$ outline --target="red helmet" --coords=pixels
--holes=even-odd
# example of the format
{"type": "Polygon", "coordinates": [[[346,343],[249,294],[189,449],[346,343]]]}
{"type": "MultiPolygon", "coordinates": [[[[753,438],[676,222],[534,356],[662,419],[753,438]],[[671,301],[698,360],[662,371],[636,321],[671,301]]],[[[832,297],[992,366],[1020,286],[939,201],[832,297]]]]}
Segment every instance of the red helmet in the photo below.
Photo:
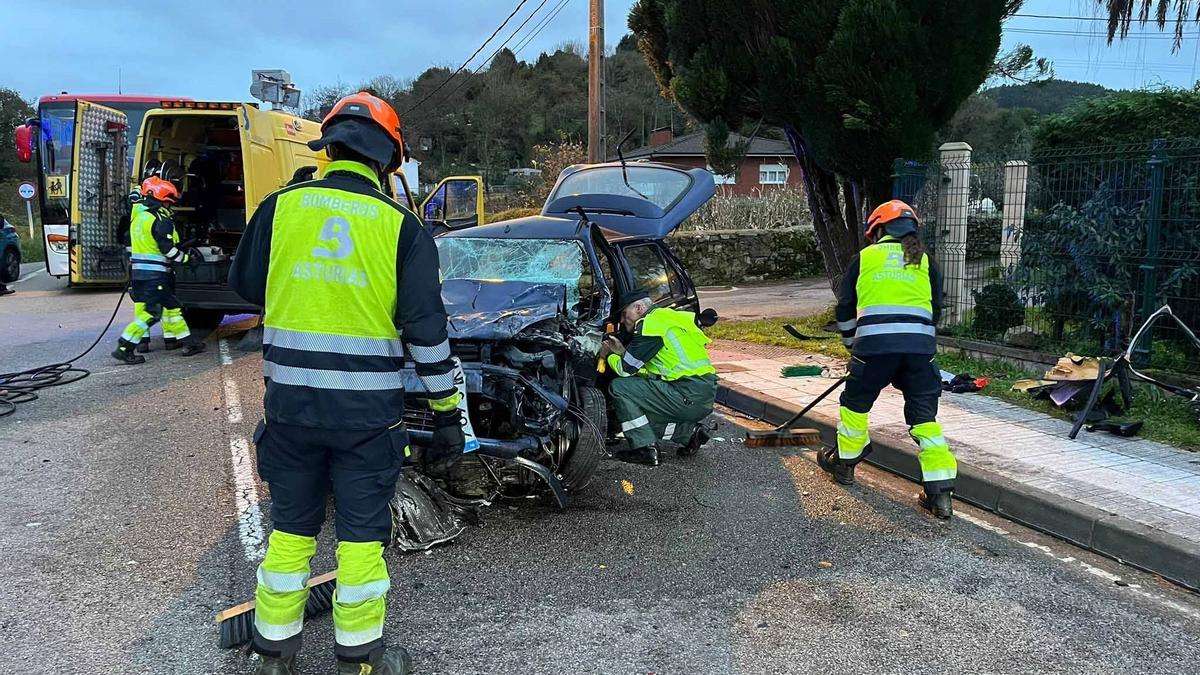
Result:
{"type": "Polygon", "coordinates": [[[920,223],[914,209],[906,203],[900,200],[891,200],[880,205],[871,213],[867,220],[865,234],[867,240],[876,241],[884,230],[893,236],[901,237],[906,234],[915,232],[920,223]]]}
{"type": "Polygon", "coordinates": [[[160,202],[170,205],[176,203],[180,196],[179,192],[174,184],[157,176],[151,176],[142,183],[142,191],[143,195],[149,196],[160,202]]]}
{"type": "Polygon", "coordinates": [[[384,100],[365,91],[344,97],[338,101],[322,121],[321,129],[323,136],[321,140],[310,144],[315,150],[334,142],[343,142],[359,153],[385,165],[389,173],[402,163],[405,152],[400,119],[395,110],[384,100]],[[336,133],[332,134],[328,131],[340,121],[357,120],[372,123],[384,131],[393,148],[392,161],[381,161],[383,154],[364,139],[348,137],[339,139],[336,133]],[[353,143],[366,144],[354,147],[353,143]]]}

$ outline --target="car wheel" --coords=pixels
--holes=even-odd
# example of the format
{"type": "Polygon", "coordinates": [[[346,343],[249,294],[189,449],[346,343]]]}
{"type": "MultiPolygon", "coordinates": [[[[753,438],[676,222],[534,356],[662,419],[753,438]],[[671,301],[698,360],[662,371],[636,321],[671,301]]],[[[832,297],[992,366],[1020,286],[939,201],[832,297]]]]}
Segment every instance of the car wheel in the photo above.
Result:
{"type": "Polygon", "coordinates": [[[605,397],[601,391],[592,387],[581,386],[573,414],[583,417],[587,422],[574,420],[578,430],[577,439],[572,443],[560,468],[560,478],[564,488],[569,492],[576,492],[586,488],[594,476],[605,451],[605,441],[608,423],[605,397]]]}
{"type": "Polygon", "coordinates": [[[20,268],[21,260],[19,248],[9,246],[4,252],[2,258],[0,258],[0,282],[5,283],[11,283],[17,281],[20,276],[20,268]]]}
{"type": "Polygon", "coordinates": [[[219,326],[225,315],[224,311],[202,309],[183,308],[183,316],[190,329],[212,330],[219,326]]]}

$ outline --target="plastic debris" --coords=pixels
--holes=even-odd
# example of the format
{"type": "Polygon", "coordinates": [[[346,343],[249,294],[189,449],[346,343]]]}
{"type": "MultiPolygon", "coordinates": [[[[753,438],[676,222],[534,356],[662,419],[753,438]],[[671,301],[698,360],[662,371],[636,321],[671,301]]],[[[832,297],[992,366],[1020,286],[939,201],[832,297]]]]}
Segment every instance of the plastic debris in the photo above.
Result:
{"type": "Polygon", "coordinates": [[[1099,360],[1093,357],[1084,357],[1068,352],[1065,356],[1059,359],[1056,365],[1046,372],[1045,379],[1056,381],[1095,381],[1099,374],[1099,360]]]}

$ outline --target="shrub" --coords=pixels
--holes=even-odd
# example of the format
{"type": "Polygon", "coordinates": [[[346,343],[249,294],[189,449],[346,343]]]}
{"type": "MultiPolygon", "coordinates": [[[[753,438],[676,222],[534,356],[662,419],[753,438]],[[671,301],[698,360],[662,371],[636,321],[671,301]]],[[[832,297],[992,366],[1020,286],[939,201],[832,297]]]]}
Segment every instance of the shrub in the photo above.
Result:
{"type": "Polygon", "coordinates": [[[808,206],[807,198],[802,190],[794,189],[768,190],[760,196],[749,197],[718,194],[681,225],[680,230],[701,231],[779,229],[802,227],[809,228],[813,225],[808,206]]]}
{"type": "Polygon", "coordinates": [[[980,337],[995,339],[1002,338],[1007,329],[1024,324],[1025,308],[1017,294],[1007,284],[993,283],[974,291],[975,310],[973,314],[972,327],[974,334],[980,337]]]}

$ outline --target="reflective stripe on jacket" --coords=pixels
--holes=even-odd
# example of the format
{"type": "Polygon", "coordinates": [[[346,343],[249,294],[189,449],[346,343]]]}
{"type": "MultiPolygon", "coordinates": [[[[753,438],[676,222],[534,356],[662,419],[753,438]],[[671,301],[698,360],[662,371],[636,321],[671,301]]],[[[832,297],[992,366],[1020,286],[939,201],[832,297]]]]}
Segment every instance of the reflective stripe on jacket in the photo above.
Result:
{"type": "Polygon", "coordinates": [[[941,307],[941,277],[928,255],[923,255],[920,264],[905,265],[902,243],[886,236],[881,241],[864,249],[852,263],[843,281],[836,316],[837,324],[843,335],[843,340],[857,356],[903,353],[932,355],[936,353],[936,327],[941,307]]]}
{"type": "Polygon", "coordinates": [[[416,215],[384,195],[373,172],[363,164],[342,161],[330,163],[321,179],[286,188],[267,197],[251,219],[230,271],[230,284],[245,300],[264,306],[264,376],[266,380],[265,412],[268,422],[332,429],[368,429],[392,426],[402,417],[404,392],[402,370],[406,351],[414,360],[417,373],[434,401],[457,395],[441,297],[437,248],[416,215]]]}

